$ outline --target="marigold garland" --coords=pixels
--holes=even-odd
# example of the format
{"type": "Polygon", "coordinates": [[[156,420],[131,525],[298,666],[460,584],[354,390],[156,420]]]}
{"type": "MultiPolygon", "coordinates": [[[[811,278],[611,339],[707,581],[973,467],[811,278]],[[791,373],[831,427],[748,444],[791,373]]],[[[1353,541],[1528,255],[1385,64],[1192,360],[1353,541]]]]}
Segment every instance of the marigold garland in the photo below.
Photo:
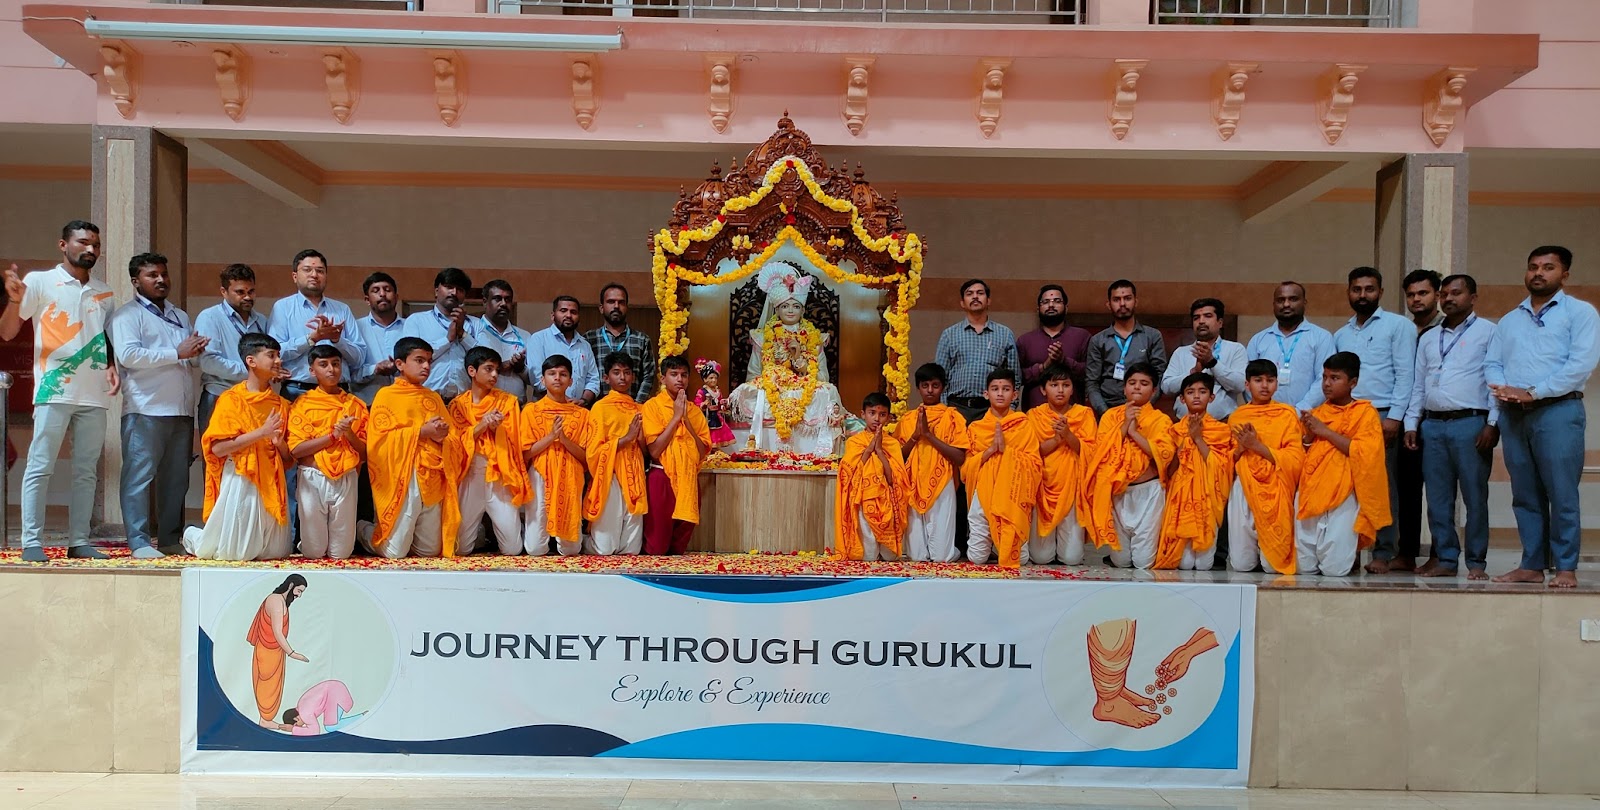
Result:
{"type": "Polygon", "coordinates": [[[790,331],[783,328],[782,322],[775,317],[763,328],[761,389],[766,397],[768,407],[773,416],[775,432],[784,443],[790,440],[794,425],[802,421],[818,386],[819,365],[818,360],[822,341],[820,331],[808,321],[800,322],[799,337],[808,357],[808,371],[803,379],[795,379],[798,375],[787,362],[778,363],[773,355],[773,348],[781,332],[790,331]],[[799,387],[801,396],[795,398],[783,397],[781,393],[799,387]]]}

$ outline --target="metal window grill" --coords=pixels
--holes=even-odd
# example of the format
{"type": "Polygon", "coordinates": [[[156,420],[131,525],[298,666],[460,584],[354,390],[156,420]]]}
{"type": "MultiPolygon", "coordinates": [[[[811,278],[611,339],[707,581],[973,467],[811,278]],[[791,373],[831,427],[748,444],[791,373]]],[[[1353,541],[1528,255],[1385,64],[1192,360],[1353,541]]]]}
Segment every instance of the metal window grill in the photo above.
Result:
{"type": "Polygon", "coordinates": [[[494,10],[503,13],[737,19],[788,17],[835,21],[979,22],[1074,24],[1082,22],[1084,0],[493,0],[494,10]]]}
{"type": "Polygon", "coordinates": [[[1400,24],[1399,13],[1400,0],[1152,0],[1152,21],[1157,24],[1253,24],[1286,25],[1303,24],[1378,27],[1395,27],[1400,24]]]}

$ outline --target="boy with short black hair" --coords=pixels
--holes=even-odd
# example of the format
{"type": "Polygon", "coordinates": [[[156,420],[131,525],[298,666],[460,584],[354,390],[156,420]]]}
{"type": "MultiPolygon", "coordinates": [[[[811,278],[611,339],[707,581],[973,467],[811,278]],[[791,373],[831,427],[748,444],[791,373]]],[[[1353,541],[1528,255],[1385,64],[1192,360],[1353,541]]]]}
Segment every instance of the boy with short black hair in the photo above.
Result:
{"type": "Polygon", "coordinates": [[[650,508],[645,517],[644,542],[646,554],[681,554],[686,551],[695,526],[700,521],[698,470],[712,446],[709,428],[702,411],[689,402],[687,391],[690,369],[688,361],[680,355],[662,359],[660,366],[661,390],[642,406],[642,430],[652,461],[647,474],[647,488],[650,508]]]}
{"type": "Polygon", "coordinates": [[[563,354],[550,354],[541,363],[539,385],[547,392],[545,396],[523,408],[524,431],[522,456],[534,494],[524,508],[523,548],[529,555],[546,555],[553,537],[560,556],[576,556],[583,549],[582,524],[585,467],[587,463],[588,412],[567,397],[572,381],[572,362],[563,354]]]}
{"type": "Polygon", "coordinates": [[[1137,362],[1126,369],[1124,381],[1125,403],[1107,410],[1099,423],[1094,451],[1086,468],[1084,524],[1095,545],[1108,551],[1112,565],[1148,569],[1155,559],[1165,502],[1164,475],[1176,451],[1170,431],[1172,419],[1150,405],[1160,376],[1152,365],[1137,362]]]}
{"type": "Polygon", "coordinates": [[[900,443],[910,476],[908,530],[905,554],[913,561],[953,562],[960,558],[955,542],[958,510],[957,476],[967,457],[968,436],[966,419],[959,410],[942,403],[948,380],[946,370],[937,363],[926,363],[916,369],[913,375],[921,405],[902,416],[895,429],[895,437],[900,443]]]}
{"type": "Polygon", "coordinates": [[[961,474],[969,495],[968,522],[968,560],[976,564],[986,564],[992,549],[1001,567],[1018,568],[1026,551],[1025,546],[1032,528],[1033,510],[1042,474],[1042,461],[1039,454],[1040,438],[1027,415],[1010,409],[1017,395],[1014,373],[1003,367],[989,373],[984,396],[990,406],[982,418],[969,424],[969,452],[961,474]]]}
{"type": "Polygon", "coordinates": [[[908,514],[909,475],[899,443],[891,434],[891,401],[881,392],[872,392],[864,399],[861,415],[867,427],[847,438],[838,469],[835,517],[836,555],[843,560],[890,561],[899,559],[907,528],[908,514]]]}
{"type": "Polygon", "coordinates": [[[1091,455],[1095,440],[1096,424],[1092,409],[1073,402],[1077,386],[1072,372],[1063,364],[1050,364],[1039,375],[1046,401],[1027,412],[1041,440],[1040,451],[1043,467],[1032,532],[1028,541],[1026,563],[1047,564],[1056,561],[1066,565],[1079,565],[1083,561],[1084,531],[1078,506],[1084,495],[1084,462],[1091,455]]]}
{"type": "Polygon", "coordinates": [[[480,542],[483,518],[487,514],[501,555],[516,555],[522,552],[523,541],[520,510],[533,496],[523,456],[523,432],[518,398],[498,387],[500,354],[488,346],[474,346],[465,352],[464,363],[471,387],[450,402],[449,411],[456,431],[460,433],[470,459],[459,489],[461,518],[457,545],[468,553],[480,542]]]}
{"type": "Polygon", "coordinates": [[[648,508],[641,406],[631,396],[635,380],[634,358],[622,351],[609,353],[603,360],[603,380],[610,390],[589,411],[589,440],[586,449],[592,479],[584,503],[584,517],[590,522],[589,553],[603,555],[640,553],[643,546],[644,516],[648,508]]]}
{"type": "Polygon", "coordinates": [[[1277,364],[1265,359],[1250,360],[1246,367],[1246,394],[1250,399],[1230,416],[1229,425],[1235,436],[1235,478],[1228,505],[1229,567],[1236,572],[1254,571],[1258,562],[1267,573],[1295,574],[1296,570],[1295,527],[1296,494],[1305,454],[1301,443],[1302,427],[1297,409],[1274,399],[1278,390],[1277,364]]]}
{"type": "Polygon", "coordinates": [[[1392,523],[1385,458],[1386,448],[1380,417],[1369,401],[1353,399],[1352,393],[1360,377],[1360,358],[1352,352],[1336,352],[1323,363],[1322,386],[1325,402],[1302,417],[1305,460],[1300,479],[1296,529],[1297,568],[1299,573],[1346,577],[1358,561],[1359,550],[1372,546],[1378,530],[1392,523]]]}
{"type": "Polygon", "coordinates": [[[1227,425],[1212,417],[1209,412],[1216,381],[1208,372],[1194,372],[1181,380],[1180,395],[1187,415],[1168,429],[1177,452],[1168,464],[1165,510],[1153,568],[1210,571],[1215,558],[1217,534],[1223,522],[1234,471],[1234,438],[1227,425]]]}
{"type": "Polygon", "coordinates": [[[339,387],[343,374],[342,355],[334,345],[320,344],[313,346],[307,356],[317,387],[300,395],[290,407],[288,444],[297,463],[295,496],[299,507],[300,553],[307,558],[348,559],[355,546],[359,473],[366,451],[368,409],[359,398],[339,387]]]}

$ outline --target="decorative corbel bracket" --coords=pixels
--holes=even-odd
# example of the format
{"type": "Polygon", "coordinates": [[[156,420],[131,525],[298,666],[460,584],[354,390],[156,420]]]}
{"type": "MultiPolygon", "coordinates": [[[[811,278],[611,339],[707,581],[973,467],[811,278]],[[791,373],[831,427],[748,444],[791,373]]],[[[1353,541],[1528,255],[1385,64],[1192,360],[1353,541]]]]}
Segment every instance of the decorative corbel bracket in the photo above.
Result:
{"type": "Polygon", "coordinates": [[[1429,137],[1436,146],[1442,146],[1452,131],[1460,114],[1465,108],[1463,92],[1470,74],[1477,70],[1473,67],[1447,67],[1432,78],[1427,86],[1423,106],[1423,125],[1429,137]]]}
{"type": "Polygon", "coordinates": [[[980,87],[977,110],[978,125],[985,138],[990,138],[996,130],[1001,116],[1005,75],[1013,61],[1008,58],[984,58],[979,61],[980,87]]]}
{"type": "Polygon", "coordinates": [[[1108,119],[1113,136],[1119,140],[1123,140],[1131,129],[1137,96],[1138,85],[1142,72],[1148,66],[1148,60],[1138,59],[1116,59],[1111,73],[1112,85],[1112,94],[1108,119]]]}
{"type": "Polygon", "coordinates": [[[572,89],[572,106],[577,124],[586,131],[591,129],[599,105],[597,88],[598,56],[588,55],[573,59],[570,66],[572,89]]]}
{"type": "Polygon", "coordinates": [[[250,65],[248,56],[237,46],[229,44],[213,46],[212,57],[215,67],[215,77],[218,87],[224,112],[236,123],[243,118],[250,91],[250,65]]]}
{"type": "Polygon", "coordinates": [[[868,91],[869,73],[876,60],[872,57],[846,57],[845,62],[847,76],[843,110],[845,123],[852,136],[860,136],[865,126],[868,115],[868,91]]]}
{"type": "Polygon", "coordinates": [[[333,120],[343,124],[349,124],[361,91],[361,58],[343,47],[322,52],[322,80],[328,84],[328,106],[333,109],[333,120]]]}
{"type": "Polygon", "coordinates": [[[1212,113],[1220,138],[1226,142],[1236,133],[1242,114],[1242,108],[1246,100],[1245,87],[1250,75],[1259,71],[1259,63],[1249,62],[1229,62],[1214,75],[1213,86],[1212,113]]]}
{"type": "Polygon", "coordinates": [[[734,66],[738,56],[734,54],[708,54],[705,58],[709,83],[707,110],[712,128],[719,134],[726,131],[732,112],[734,66]]]}
{"type": "Polygon", "coordinates": [[[1336,145],[1347,127],[1349,111],[1355,100],[1354,92],[1360,74],[1368,68],[1364,65],[1337,63],[1320,79],[1317,104],[1317,117],[1326,141],[1331,145],[1336,145]]]}
{"type": "Polygon", "coordinates": [[[101,75],[120,115],[128,120],[134,117],[137,98],[138,82],[137,68],[138,55],[128,43],[118,40],[102,40],[99,48],[102,61],[101,75]]]}
{"type": "Polygon", "coordinates": [[[464,88],[465,61],[463,57],[455,50],[436,50],[428,52],[432,65],[436,103],[441,121],[448,127],[453,127],[457,124],[465,101],[464,88]]]}

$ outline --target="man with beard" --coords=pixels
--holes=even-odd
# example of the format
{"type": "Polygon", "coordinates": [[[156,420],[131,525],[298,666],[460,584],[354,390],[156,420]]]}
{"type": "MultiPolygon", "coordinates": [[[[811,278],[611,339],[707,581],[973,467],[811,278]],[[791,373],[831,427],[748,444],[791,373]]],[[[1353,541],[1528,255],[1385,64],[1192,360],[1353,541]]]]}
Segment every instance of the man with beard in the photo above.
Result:
{"type": "Polygon", "coordinates": [[[1017,352],[1024,382],[1023,399],[1024,411],[1030,410],[1045,401],[1044,372],[1052,364],[1062,364],[1078,379],[1082,380],[1090,334],[1087,330],[1065,324],[1068,298],[1063,288],[1056,284],[1047,284],[1040,288],[1037,301],[1039,328],[1017,338],[1017,352]]]}
{"type": "MultiPolygon", "coordinates": [[[[576,331],[580,307],[578,300],[572,296],[562,295],[555,298],[552,309],[552,326],[529,337],[526,363],[531,367],[542,367],[545,360],[553,355],[563,355],[572,363],[572,381],[567,392],[568,399],[587,407],[595,401],[599,393],[599,371],[593,350],[587,340],[576,331]]],[[[544,385],[542,376],[532,384],[538,397],[544,396],[544,385]]]]}
{"type": "MultiPolygon", "coordinates": [[[[1381,274],[1373,267],[1357,267],[1348,274],[1347,297],[1354,316],[1334,334],[1335,350],[1355,353],[1361,360],[1361,372],[1352,394],[1354,398],[1370,402],[1380,416],[1385,444],[1391,515],[1398,509],[1398,485],[1396,477],[1404,413],[1408,406],[1414,380],[1417,337],[1414,324],[1408,319],[1380,308],[1383,291],[1381,274]]],[[[1377,532],[1372,559],[1366,567],[1368,573],[1381,574],[1393,571],[1411,572],[1415,570],[1415,557],[1400,555],[1397,526],[1391,523],[1377,532]]]]}
{"type": "Polygon", "coordinates": [[[480,324],[480,345],[495,350],[502,359],[498,366],[496,387],[516,398],[519,404],[526,401],[528,378],[526,361],[529,333],[511,322],[511,316],[515,307],[514,292],[509,282],[502,279],[488,281],[482,288],[485,304],[485,313],[480,324]]]}
{"type": "Polygon", "coordinates": [[[1324,361],[1335,352],[1332,335],[1324,329],[1305,320],[1306,294],[1304,286],[1294,281],[1284,281],[1276,289],[1273,302],[1276,324],[1263,329],[1251,338],[1246,347],[1247,360],[1265,359],[1273,362],[1278,370],[1278,387],[1273,399],[1293,406],[1303,414],[1324,402],[1320,384],[1324,361]]]}
{"type": "MultiPolygon", "coordinates": [[[[298,293],[276,302],[270,319],[268,334],[280,343],[282,368],[289,378],[282,384],[281,397],[291,402],[304,392],[317,388],[308,357],[311,347],[322,342],[338,348],[347,375],[359,367],[366,351],[356,329],[346,329],[355,319],[349,305],[325,296],[328,273],[327,259],[319,251],[306,249],[294,256],[292,277],[298,293]]],[[[291,511],[295,499],[290,495],[291,511]]]]}
{"type": "Polygon", "coordinates": [[[439,271],[434,280],[435,308],[407,316],[401,337],[417,337],[428,343],[432,349],[432,363],[423,387],[438,393],[446,403],[468,389],[469,382],[465,364],[466,351],[479,346],[479,331],[476,320],[468,318],[463,305],[472,287],[471,279],[459,268],[450,267],[439,271]]]}
{"type": "MultiPolygon", "coordinates": [[[[1416,450],[1403,440],[1399,453],[1397,479],[1397,509],[1393,515],[1398,533],[1398,557],[1415,559],[1420,555],[1424,482],[1422,435],[1418,432],[1416,450]]],[[[1446,317],[1439,312],[1442,282],[1438,272],[1418,268],[1407,274],[1403,281],[1404,300],[1420,341],[1424,333],[1440,323],[1446,317]]],[[[1414,377],[1414,387],[1422,384],[1419,371],[1414,377]]],[[[1418,358],[1422,354],[1419,342],[1418,358]]]]}
{"type": "Polygon", "coordinates": [[[42,541],[48,486],[62,442],[71,434],[73,486],[68,515],[68,557],[102,559],[106,556],[89,545],[90,519],[96,496],[97,469],[104,441],[108,408],[120,389],[120,378],[108,350],[106,326],[113,309],[113,290],[89,274],[102,250],[98,226],[76,219],[63,227],[58,247],[65,261],[50,270],[37,271],[20,278],[15,264],[5,273],[6,306],[0,317],[0,339],[11,340],[20,332],[23,319],[34,319],[34,429],[22,485],[22,560],[29,562],[46,562],[42,541]]]}
{"type": "Polygon", "coordinates": [[[377,393],[381,388],[393,382],[397,370],[393,354],[394,344],[403,336],[404,324],[397,311],[398,289],[395,278],[381,271],[369,275],[363,282],[363,294],[369,306],[369,315],[356,320],[356,327],[365,349],[362,365],[352,375],[352,392],[370,408],[377,393]]]}
{"type": "Polygon", "coordinates": [[[1107,292],[1107,308],[1113,316],[1113,324],[1092,337],[1087,349],[1086,372],[1089,403],[1098,416],[1125,403],[1124,382],[1128,369],[1138,363],[1148,363],[1154,370],[1154,380],[1159,381],[1169,365],[1164,340],[1158,330],[1138,322],[1136,317],[1137,293],[1134,283],[1124,278],[1110,283],[1107,292]]]}
{"type": "Polygon", "coordinates": [[[1600,359],[1600,318],[1591,304],[1569,296],[1563,289],[1570,272],[1572,254],[1567,248],[1552,245],[1536,247],[1529,255],[1524,282],[1530,296],[1500,320],[1485,361],[1485,379],[1500,405],[1505,461],[1511,480],[1514,511],[1524,554],[1517,569],[1494,578],[1499,583],[1542,583],[1546,567],[1556,569],[1549,587],[1575,588],[1582,530],[1578,483],[1583,470],[1586,414],[1582,399],[1585,386],[1600,359]]]}
{"type": "Polygon", "coordinates": [[[1207,411],[1214,420],[1226,421],[1238,404],[1246,382],[1246,353],[1243,345],[1222,338],[1221,334],[1225,313],[1224,302],[1214,298],[1201,298],[1191,303],[1191,320],[1195,341],[1176,349],[1161,382],[1162,394],[1177,397],[1174,414],[1180,420],[1188,415],[1182,396],[1183,380],[1193,374],[1204,373],[1213,377],[1215,384],[1207,411]]]}
{"type": "MultiPolygon", "coordinates": [[[[990,409],[986,397],[987,375],[1001,368],[1012,370],[1014,377],[1019,367],[1015,334],[1005,325],[989,318],[990,298],[989,285],[984,280],[973,278],[963,283],[959,293],[965,319],[948,327],[941,333],[937,344],[935,362],[945,370],[949,383],[945,397],[946,404],[957,409],[969,424],[983,416],[990,409]]],[[[959,519],[961,526],[966,525],[964,516],[959,519]]]]}
{"type": "Polygon", "coordinates": [[[118,364],[123,371],[124,403],[120,426],[123,449],[120,495],[128,545],[134,558],[154,559],[166,556],[152,545],[153,532],[159,532],[158,547],[180,548],[194,437],[194,396],[190,361],[202,354],[209,340],[193,332],[187,314],[167,302],[170,281],[166,256],[144,252],[131,258],[128,269],[135,288],[134,299],[115,310],[108,327],[118,364]]]}
{"type": "Polygon", "coordinates": [[[646,334],[632,329],[627,324],[629,295],[624,285],[612,282],[601,289],[600,311],[604,322],[601,327],[591,330],[584,335],[596,358],[606,358],[617,351],[631,358],[634,364],[634,381],[630,396],[637,402],[644,402],[653,395],[657,382],[655,353],[651,349],[650,337],[646,334]]]}
{"type": "Polygon", "coordinates": [[[222,393],[245,379],[247,371],[238,351],[239,338],[248,333],[268,333],[268,318],[253,309],[256,280],[252,267],[236,263],[227,266],[220,275],[222,301],[198,314],[194,320],[194,332],[209,340],[198,360],[202,387],[198,411],[198,432],[203,435],[210,422],[218,398],[222,393]]]}

